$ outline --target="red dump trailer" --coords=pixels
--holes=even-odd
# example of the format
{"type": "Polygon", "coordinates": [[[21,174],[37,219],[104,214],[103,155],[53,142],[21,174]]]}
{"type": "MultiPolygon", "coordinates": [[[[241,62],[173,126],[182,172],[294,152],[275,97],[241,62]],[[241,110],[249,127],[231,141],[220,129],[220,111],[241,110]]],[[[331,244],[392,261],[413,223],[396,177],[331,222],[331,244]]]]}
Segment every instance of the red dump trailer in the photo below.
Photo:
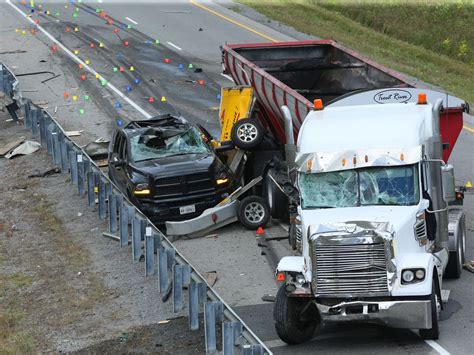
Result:
{"type": "Polygon", "coordinates": [[[283,116],[281,106],[286,105],[292,114],[295,139],[302,123],[309,111],[313,109],[313,99],[322,99],[325,106],[345,106],[376,103],[416,102],[419,92],[426,92],[428,101],[434,103],[438,97],[443,99],[444,113],[441,118],[441,131],[444,147],[444,161],[448,159],[457,138],[462,128],[462,113],[469,110],[468,104],[462,100],[442,92],[429,89],[426,85],[383,66],[331,40],[315,40],[290,42],[246,44],[232,44],[223,46],[223,61],[224,73],[230,74],[237,85],[249,85],[253,87],[257,102],[258,119],[263,127],[282,144],[286,142],[283,116]]]}

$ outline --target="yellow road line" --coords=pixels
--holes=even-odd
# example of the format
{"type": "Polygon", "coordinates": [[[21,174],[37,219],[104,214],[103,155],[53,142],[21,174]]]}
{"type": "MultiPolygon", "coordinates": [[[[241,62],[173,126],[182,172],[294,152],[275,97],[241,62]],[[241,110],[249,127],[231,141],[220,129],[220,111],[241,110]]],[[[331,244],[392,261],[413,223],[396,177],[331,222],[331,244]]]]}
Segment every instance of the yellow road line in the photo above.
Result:
{"type": "Polygon", "coordinates": [[[472,128],[466,125],[463,125],[463,128],[468,131],[472,133],[474,133],[474,128],[472,128]]]}
{"type": "Polygon", "coordinates": [[[219,17],[240,27],[245,29],[266,39],[273,42],[279,42],[279,41],[258,31],[251,28],[239,22],[228,17],[201,4],[194,0],[190,0],[190,3],[210,13],[219,17]]]}

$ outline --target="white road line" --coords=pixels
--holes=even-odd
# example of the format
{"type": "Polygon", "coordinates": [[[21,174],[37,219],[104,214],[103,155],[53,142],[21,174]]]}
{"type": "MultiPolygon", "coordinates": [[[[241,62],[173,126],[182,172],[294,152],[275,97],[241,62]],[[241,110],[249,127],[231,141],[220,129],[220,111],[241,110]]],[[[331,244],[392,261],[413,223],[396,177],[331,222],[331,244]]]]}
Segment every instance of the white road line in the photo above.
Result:
{"type": "Polygon", "coordinates": [[[221,77],[222,76],[231,81],[231,82],[235,82],[234,81],[231,76],[227,75],[228,74],[221,73],[221,77]]]}
{"type": "Polygon", "coordinates": [[[126,19],[130,22],[136,25],[139,23],[135,21],[129,17],[125,17],[125,19],[126,19]]]}
{"type": "Polygon", "coordinates": [[[77,63],[82,65],[86,70],[95,75],[99,74],[101,79],[107,80],[107,87],[109,88],[134,108],[145,117],[149,118],[153,117],[136,103],[124,94],[117,88],[113,85],[109,83],[107,79],[103,77],[100,73],[96,72],[92,67],[86,64],[78,57],[74,54],[64,45],[60,42],[47,31],[39,25],[34,23],[33,19],[29,18],[23,11],[14,4],[11,3],[11,0],[6,0],[7,4],[8,4],[19,13],[33,25],[37,28],[43,33],[77,63]]]}
{"type": "Polygon", "coordinates": [[[181,48],[180,47],[176,45],[171,42],[166,42],[167,44],[171,46],[180,51],[183,49],[181,48]]]}
{"type": "MultiPolygon", "coordinates": [[[[431,347],[441,355],[450,355],[450,352],[442,347],[440,344],[433,340],[424,340],[425,343],[431,347]]],[[[417,330],[411,329],[412,332],[419,336],[417,330]]]]}

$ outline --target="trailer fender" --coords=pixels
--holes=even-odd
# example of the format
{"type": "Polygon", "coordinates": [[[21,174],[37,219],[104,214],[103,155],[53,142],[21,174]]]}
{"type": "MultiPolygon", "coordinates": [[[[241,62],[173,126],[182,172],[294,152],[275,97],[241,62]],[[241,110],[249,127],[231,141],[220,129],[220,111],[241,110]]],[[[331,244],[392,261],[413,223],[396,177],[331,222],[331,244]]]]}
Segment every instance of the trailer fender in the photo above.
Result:
{"type": "Polygon", "coordinates": [[[430,253],[406,253],[397,257],[396,263],[397,269],[396,278],[393,285],[392,292],[392,296],[427,296],[431,294],[432,288],[433,273],[435,269],[436,275],[439,281],[439,269],[441,265],[438,259],[430,253]],[[422,280],[405,283],[402,280],[402,272],[407,269],[415,271],[422,268],[425,272],[425,276],[422,280]]]}

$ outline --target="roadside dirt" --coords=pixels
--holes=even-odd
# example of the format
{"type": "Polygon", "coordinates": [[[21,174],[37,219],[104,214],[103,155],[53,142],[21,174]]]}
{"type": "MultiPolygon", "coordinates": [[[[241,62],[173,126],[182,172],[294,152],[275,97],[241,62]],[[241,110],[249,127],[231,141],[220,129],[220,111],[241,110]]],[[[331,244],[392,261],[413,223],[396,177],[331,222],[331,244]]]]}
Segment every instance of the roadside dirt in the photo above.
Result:
{"type": "MultiPolygon", "coordinates": [[[[203,351],[203,331],[189,332],[186,318],[172,319],[181,314],[172,314],[171,305],[161,303],[156,277],[144,278],[144,263],[133,263],[129,248],[120,249],[116,242],[102,237],[101,233],[107,230],[107,222],[99,220],[95,211],[87,207],[85,197],[78,197],[67,174],[56,174],[43,178],[27,178],[28,175],[46,171],[53,168],[50,157],[42,149],[32,154],[11,159],[0,158],[0,263],[0,353],[59,352],[75,351],[105,353],[129,352],[184,353],[198,353],[203,351]],[[171,322],[157,324],[165,319],[171,322]]],[[[28,139],[31,135],[22,127],[6,121],[6,115],[0,112],[0,146],[24,136],[28,139]]]]}

